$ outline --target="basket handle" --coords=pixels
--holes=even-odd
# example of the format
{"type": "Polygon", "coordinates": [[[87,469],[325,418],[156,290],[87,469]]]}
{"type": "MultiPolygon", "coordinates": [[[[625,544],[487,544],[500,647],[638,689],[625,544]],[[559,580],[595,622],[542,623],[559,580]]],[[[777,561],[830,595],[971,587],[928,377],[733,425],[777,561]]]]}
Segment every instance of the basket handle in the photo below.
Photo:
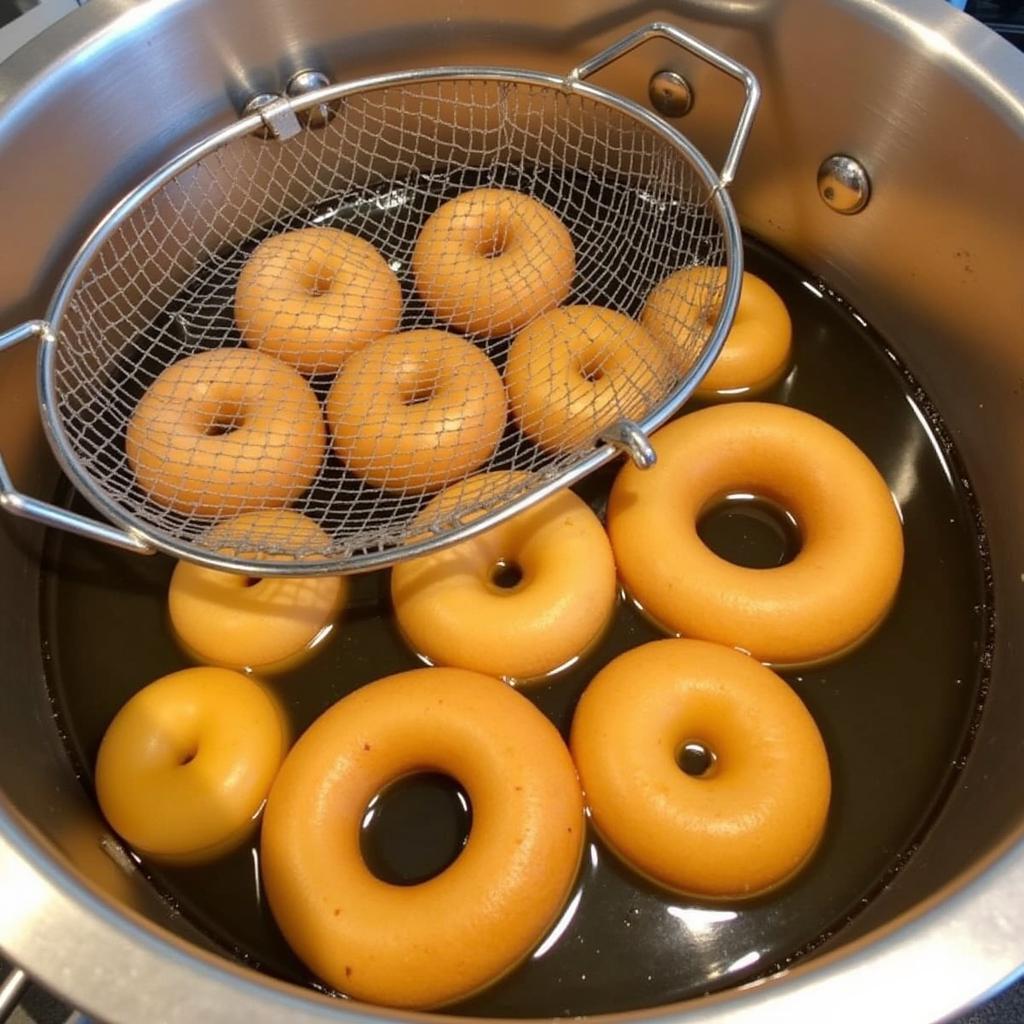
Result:
{"type": "MultiPolygon", "coordinates": [[[[0,455],[0,507],[9,513],[66,532],[72,533],[141,554],[152,554],[155,550],[140,535],[121,530],[96,520],[25,495],[15,488],[4,461],[0,455]]],[[[42,344],[54,344],[55,338],[50,324],[43,320],[32,320],[0,334],[0,352],[32,338],[38,338],[42,344]]]]}
{"type": "Polygon", "coordinates": [[[745,89],[746,97],[725,161],[719,176],[719,187],[726,188],[732,182],[750,131],[760,99],[760,86],[755,76],[748,68],[691,35],[669,24],[656,22],[641,27],[573,69],[566,78],[572,81],[582,81],[652,38],[664,38],[707,62],[742,83],[745,89]]]}

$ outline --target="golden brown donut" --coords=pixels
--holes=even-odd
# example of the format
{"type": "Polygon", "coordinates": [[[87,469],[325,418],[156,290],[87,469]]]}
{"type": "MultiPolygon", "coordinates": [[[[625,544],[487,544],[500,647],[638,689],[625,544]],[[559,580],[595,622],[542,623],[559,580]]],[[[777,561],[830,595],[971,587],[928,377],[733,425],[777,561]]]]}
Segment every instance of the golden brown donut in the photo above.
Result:
{"type": "MultiPolygon", "coordinates": [[[[330,633],[348,592],[347,578],[338,576],[252,578],[181,560],[173,572],[167,596],[171,625],[182,646],[199,662],[265,674],[293,668],[314,653],[330,633]]],[[[238,548],[262,543],[281,553],[267,556],[258,550],[244,552],[249,558],[274,560],[287,557],[286,550],[291,547],[299,559],[329,548],[330,539],[312,520],[295,511],[282,509],[250,513],[217,524],[202,537],[205,548],[225,553],[241,553],[238,548]]]]}
{"type": "Polygon", "coordinates": [[[673,890],[708,897],[749,897],[780,885],[802,867],[817,846],[826,824],[831,785],[827,753],[815,722],[798,697],[777,675],[743,653],[702,641],[673,639],[652,642],[625,652],[600,671],[582,695],[572,723],[571,746],[595,826],[611,847],[640,873],[673,890]],[[715,760],[700,776],[686,775],[677,762],[683,747],[699,743],[715,760]]]}
{"type": "Polygon", "coordinates": [[[903,541],[900,517],[885,481],[864,454],[838,430],[805,412],[766,403],[739,403],[703,409],[675,421],[652,436],[658,462],[646,472],[626,464],[611,490],[606,520],[620,574],[628,590],[655,621],[672,632],[740,648],[769,664],[788,666],[819,662],[839,655],[869,635],[885,616],[896,594],[902,569],[903,541]],[[777,568],[753,569],[735,565],[714,554],[701,540],[695,527],[705,512],[730,493],[749,493],[774,503],[796,517],[802,545],[794,560],[777,568]]]}
{"type": "Polygon", "coordinates": [[[299,373],[264,353],[238,349],[222,349],[192,355],[164,369],[144,395],[128,423],[125,451],[141,488],[152,501],[185,514],[206,517],[233,515],[256,508],[282,507],[299,498],[316,476],[325,452],[325,428],[316,397],[299,373]]]}
{"type": "Polygon", "coordinates": [[[484,352],[460,336],[437,330],[414,330],[377,339],[348,360],[329,393],[326,408],[335,452],[353,473],[382,489],[417,493],[437,489],[474,471],[493,454],[504,429],[507,415],[504,390],[499,373],[484,352]]]}
{"type": "MultiPolygon", "coordinates": [[[[391,590],[398,624],[409,645],[433,664],[452,665],[525,683],[540,680],[576,659],[599,639],[611,619],[617,598],[617,579],[612,551],[601,522],[584,501],[569,491],[561,491],[480,535],[427,556],[400,563],[393,568],[391,590]],[[509,588],[495,584],[495,574],[510,568],[522,574],[519,582],[509,588]]],[[[436,497],[421,515],[431,516],[439,506],[462,505],[501,485],[512,473],[484,473],[454,485],[436,497]]]]}
{"type": "Polygon", "coordinates": [[[374,338],[397,330],[402,312],[402,295],[398,279],[373,245],[355,235],[335,228],[313,227],[283,233],[268,238],[256,248],[242,269],[235,294],[235,318],[246,344],[282,360],[306,374],[335,373],[350,355],[374,338]]]}
{"type": "Polygon", "coordinates": [[[222,668],[198,667],[169,674],[144,687],[123,706],[109,726],[101,743],[96,766],[96,788],[100,806],[111,827],[140,853],[165,861],[190,864],[211,860],[237,845],[252,831],[288,745],[288,731],[282,709],[265,688],[252,678],[222,668]]]}
{"type": "Polygon", "coordinates": [[[480,188],[463,194],[441,206],[426,222],[416,243],[412,259],[417,289],[427,306],[440,318],[460,330],[490,338],[510,333],[567,299],[575,268],[575,249],[570,235],[559,219],[539,201],[511,190],[480,188]]]}
{"type": "MultiPolygon", "coordinates": [[[[778,294],[760,278],[744,271],[735,318],[718,357],[695,391],[695,395],[706,400],[751,397],[769,388],[785,374],[790,360],[792,328],[788,311],[778,294]]],[[[725,283],[725,269],[716,267],[691,267],[676,272],[660,283],[650,294],[641,317],[641,323],[658,340],[677,349],[682,370],[687,368],[695,355],[695,339],[704,340],[709,334],[720,312],[721,292],[725,283]]]]}
{"type": "Polygon", "coordinates": [[[278,926],[297,955],[323,980],[354,998],[395,1007],[434,1007],[467,997],[506,974],[530,952],[559,914],[575,882],[584,832],[582,797],[572,760],[557,730],[527,699],[491,677],[456,669],[429,668],[394,675],[360,688],[325,712],[298,741],[283,765],[269,799],[262,830],[262,868],[265,891],[278,926]],[[360,824],[371,800],[394,781],[418,772],[441,772],[457,780],[472,802],[472,825],[467,843],[454,862],[434,878],[413,886],[383,883],[367,867],[360,850],[360,824]]]}
{"type": "Polygon", "coordinates": [[[511,410],[525,435],[547,451],[560,452],[596,439],[600,432],[621,418],[631,418],[649,412],[655,397],[664,394],[672,373],[668,357],[640,325],[618,312],[603,307],[579,305],[557,309],[537,319],[517,335],[510,348],[505,376],[511,410]]]}

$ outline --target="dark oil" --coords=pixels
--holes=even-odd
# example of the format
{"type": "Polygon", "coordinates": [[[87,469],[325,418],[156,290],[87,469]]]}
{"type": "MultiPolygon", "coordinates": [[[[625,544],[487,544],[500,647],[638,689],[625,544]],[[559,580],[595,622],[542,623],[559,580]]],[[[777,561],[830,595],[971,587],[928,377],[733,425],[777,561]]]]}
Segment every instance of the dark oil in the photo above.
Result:
{"type": "MultiPolygon", "coordinates": [[[[786,676],[815,716],[830,754],[834,796],[825,840],[806,869],[781,890],[750,902],[709,902],[670,894],[643,882],[592,837],[588,841],[577,889],[558,922],[526,961],[503,981],[452,1011],[495,1016],[547,1016],[618,1011],[669,1003],[748,981],[804,955],[843,924],[906,859],[938,810],[965,752],[979,696],[989,618],[984,579],[984,544],[958,468],[932,412],[889,348],[850,310],[774,253],[750,242],[746,266],[779,291],[794,321],[795,365],[765,398],[809,411],[829,421],[853,439],[880,469],[899,503],[905,523],[906,563],[898,598],[887,620],[868,642],[838,663],[786,676]]],[[[86,787],[104,729],[127,698],[153,679],[189,664],[167,629],[166,594],[172,563],[164,557],[143,558],[64,535],[53,537],[40,610],[50,653],[49,684],[86,787]]],[[[422,664],[402,643],[390,615],[387,572],[355,578],[350,603],[331,641],[307,664],[272,681],[298,734],[336,700],[373,679],[422,664]]],[[[235,956],[284,979],[314,983],[278,934],[262,896],[258,849],[251,844],[210,866],[174,870],[145,867],[186,916],[235,956]]],[[[382,797],[364,836],[364,849],[379,874],[403,885],[427,876],[456,856],[470,826],[470,811],[448,779],[426,776],[382,797]]],[[[660,634],[630,606],[621,602],[613,625],[600,645],[562,675],[527,695],[566,733],[577,698],[595,672],[617,654],[660,634]]],[[[709,545],[748,564],[775,564],[792,556],[793,538],[776,512],[740,502],[702,524],[709,545]]],[[[615,466],[582,483],[578,490],[601,515],[615,466]]]]}

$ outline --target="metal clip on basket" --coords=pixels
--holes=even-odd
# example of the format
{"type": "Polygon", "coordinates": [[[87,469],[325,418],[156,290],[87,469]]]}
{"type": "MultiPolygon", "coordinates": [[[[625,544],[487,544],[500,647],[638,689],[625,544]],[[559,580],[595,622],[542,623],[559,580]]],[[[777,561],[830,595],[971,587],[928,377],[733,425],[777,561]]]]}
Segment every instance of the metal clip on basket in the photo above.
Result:
{"type": "MultiPolygon", "coordinates": [[[[532,71],[455,67],[390,74],[323,88],[294,99],[279,98],[198,144],[151,176],[108,213],[71,262],[45,316],[0,336],[0,350],[32,337],[39,341],[38,387],[43,422],[55,456],[77,488],[113,526],[19,494],[0,461],[0,502],[11,513],[138,552],[160,551],[221,569],[263,576],[354,572],[385,566],[470,537],[580,479],[625,450],[641,464],[654,460],[647,437],[682,405],[715,359],[736,312],[742,269],[741,234],[726,188],[732,180],[759,100],[758,83],[746,68],[674,27],[656,23],[639,29],[562,77],[532,71]],[[299,550],[294,537],[255,533],[227,550],[208,540],[209,528],[230,513],[204,507],[201,514],[160,503],[141,488],[126,453],[126,427],[142,397],[167,367],[206,349],[242,346],[233,311],[237,279],[257,241],[280,232],[313,226],[341,227],[373,243],[403,284],[402,330],[445,326],[414,292],[410,261],[418,231],[441,202],[478,186],[516,190],[545,204],[568,229],[575,247],[576,271],[570,302],[605,306],[636,317],[654,285],[684,266],[708,272],[707,305],[671,364],[603,409],[584,443],[540,448],[510,423],[481,471],[504,470],[466,502],[430,503],[432,494],[396,485],[382,489],[359,478],[328,450],[311,485],[288,499],[250,503],[249,510],[285,504],[317,522],[329,540],[317,550],[299,550]],[[717,173],[685,137],[643,107],[588,82],[593,74],[654,36],[670,40],[743,83],[747,97],[721,173],[717,173]],[[306,111],[333,109],[330,123],[300,124],[306,111]]],[[[472,339],[501,368],[510,342],[507,337],[472,339]]],[[[559,400],[557,383],[538,378],[550,404],[559,400]]],[[[320,399],[329,385],[313,375],[309,382],[320,399]]]]}

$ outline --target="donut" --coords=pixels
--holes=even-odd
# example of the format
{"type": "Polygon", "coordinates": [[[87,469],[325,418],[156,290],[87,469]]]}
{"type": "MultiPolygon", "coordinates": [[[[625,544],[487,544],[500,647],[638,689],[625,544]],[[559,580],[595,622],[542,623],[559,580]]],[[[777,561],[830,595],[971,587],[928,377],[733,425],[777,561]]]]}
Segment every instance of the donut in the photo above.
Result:
{"type": "Polygon", "coordinates": [[[614,482],[607,507],[608,528],[619,571],[627,589],[648,615],[670,632],[741,648],[767,664],[793,667],[833,659],[866,638],[884,618],[895,597],[902,569],[903,543],[900,515],[884,480],[866,456],[839,431],[808,413],[772,404],[746,402],[706,408],[675,421],[652,436],[658,463],[644,472],[626,464],[614,482]],[[726,496],[737,493],[752,494],[784,509],[795,518],[802,546],[792,561],[776,568],[750,569],[730,563],[707,548],[696,533],[699,519],[726,496]]]}
{"type": "Polygon", "coordinates": [[[348,360],[332,387],[325,406],[335,452],[351,472],[379,488],[416,493],[435,490],[475,470],[492,455],[503,433],[507,417],[504,387],[494,364],[481,350],[463,338],[444,331],[428,329],[405,332],[377,339],[348,360]]]}
{"type": "Polygon", "coordinates": [[[261,860],[264,889],[277,924],[294,952],[325,982],[354,998],[394,1007],[432,1008],[467,997],[509,972],[531,951],[560,913],[575,882],[584,839],[583,801],[572,760],[557,730],[527,699],[491,677],[457,669],[428,668],[396,674],[362,687],[330,708],[303,735],[285,760],[269,798],[262,831],[261,860]],[[391,885],[377,878],[362,859],[359,828],[370,802],[395,780],[424,771],[452,776],[470,798],[472,823],[468,841],[450,867],[419,885],[391,885]]]}
{"type": "MultiPolygon", "coordinates": [[[[339,576],[293,577],[248,577],[181,560],[172,575],[167,599],[172,628],[182,647],[199,662],[265,674],[293,668],[313,654],[330,633],[347,595],[347,579],[339,576]]],[[[311,519],[290,509],[250,513],[217,524],[203,536],[203,545],[214,551],[237,553],[243,548],[265,544],[280,553],[272,556],[249,550],[246,557],[277,559],[287,557],[284,549],[292,545],[298,558],[329,549],[330,539],[311,519]]]]}
{"type": "MultiPolygon", "coordinates": [[[[399,627],[409,645],[433,664],[455,666],[526,683],[544,678],[575,660],[602,636],[613,614],[618,593],[614,558],[603,525],[586,503],[570,491],[560,491],[490,530],[436,553],[397,564],[392,572],[391,593],[399,627]],[[504,575],[512,585],[499,585],[504,575]]],[[[440,514],[442,504],[449,507],[470,503],[490,491],[509,487],[508,478],[526,478],[528,474],[492,473],[477,475],[439,494],[421,514],[424,518],[440,514]]]]}
{"type": "Polygon", "coordinates": [[[553,453],[570,450],[595,439],[601,431],[620,419],[643,416],[674,380],[668,360],[656,342],[639,324],[618,312],[603,307],[579,305],[560,308],[537,319],[516,336],[509,351],[505,377],[511,410],[524,434],[542,448],[553,453]]]}
{"type": "Polygon", "coordinates": [[[96,765],[96,789],[101,810],[113,829],[141,854],[166,862],[191,864],[209,861],[238,845],[252,830],[288,747],[288,732],[282,709],[261,684],[249,677],[223,668],[195,667],[167,675],[142,688],[119,710],[102,739],[96,765]]]}
{"type": "Polygon", "coordinates": [[[575,268],[575,252],[572,239],[561,221],[538,200],[511,190],[480,187],[445,203],[429,217],[415,244],[412,261],[417,291],[428,308],[438,317],[456,329],[489,338],[513,333],[537,316],[559,305],[569,296],[575,268]]]}
{"type": "MultiPolygon", "coordinates": [[[[695,391],[697,397],[707,400],[750,397],[768,389],[784,375],[790,363],[792,324],[785,304],[769,285],[755,275],[744,272],[734,321],[718,357],[695,391]]],[[[689,267],[670,275],[651,292],[641,316],[641,323],[655,338],[677,351],[681,372],[688,368],[719,316],[726,269],[718,267],[689,267]]]]}
{"type": "Polygon", "coordinates": [[[317,399],[302,377],[291,368],[263,353],[239,349],[222,349],[192,355],[163,370],[143,396],[128,422],[125,449],[137,483],[150,500],[188,516],[211,517],[234,515],[253,509],[285,506],[300,497],[318,473],[326,446],[325,430],[317,399]]]}
{"type": "Polygon", "coordinates": [[[235,294],[235,320],[246,344],[288,363],[304,374],[336,373],[346,359],[372,339],[397,330],[402,312],[402,292],[397,278],[374,245],[350,233],[333,228],[315,227],[276,234],[258,245],[242,268],[235,294]]]}
{"type": "Polygon", "coordinates": [[[754,896],[782,884],[801,868],[815,850],[825,828],[831,789],[828,756],[817,726],[797,695],[773,672],[742,652],[701,641],[672,639],[648,643],[621,654],[597,674],[580,698],[571,726],[571,747],[594,825],[607,844],[639,873],[670,889],[692,895],[717,898],[754,896]],[[679,765],[680,754],[691,743],[709,755],[710,765],[702,774],[688,775],[679,765]]]}

